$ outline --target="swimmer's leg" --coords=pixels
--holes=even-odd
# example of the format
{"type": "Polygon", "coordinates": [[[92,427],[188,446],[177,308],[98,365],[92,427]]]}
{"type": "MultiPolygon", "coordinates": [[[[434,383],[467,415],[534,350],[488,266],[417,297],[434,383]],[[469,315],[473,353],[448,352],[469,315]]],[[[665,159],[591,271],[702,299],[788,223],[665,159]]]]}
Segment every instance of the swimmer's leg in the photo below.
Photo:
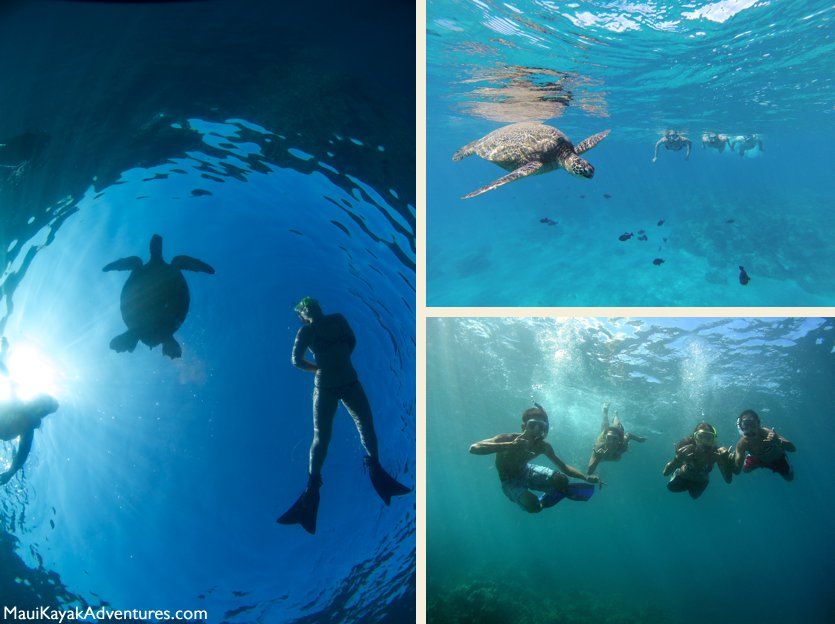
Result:
{"type": "Polygon", "coordinates": [[[333,423],[339,400],[335,390],[314,388],[313,401],[313,438],[310,449],[310,456],[309,469],[310,475],[320,475],[327,453],[333,430],[333,423]]]}
{"type": "Polygon", "coordinates": [[[700,497],[705,490],[709,482],[708,480],[703,481],[691,482],[690,486],[688,489],[689,494],[694,500],[700,497]]]}
{"type": "Polygon", "coordinates": [[[378,459],[378,443],[373,421],[372,411],[368,399],[360,382],[355,382],[343,393],[342,402],[353,419],[360,437],[361,442],[369,457],[378,459]]]}
{"type": "Polygon", "coordinates": [[[538,497],[530,491],[522,492],[517,499],[517,503],[526,511],[530,513],[539,513],[543,508],[538,497]]]}

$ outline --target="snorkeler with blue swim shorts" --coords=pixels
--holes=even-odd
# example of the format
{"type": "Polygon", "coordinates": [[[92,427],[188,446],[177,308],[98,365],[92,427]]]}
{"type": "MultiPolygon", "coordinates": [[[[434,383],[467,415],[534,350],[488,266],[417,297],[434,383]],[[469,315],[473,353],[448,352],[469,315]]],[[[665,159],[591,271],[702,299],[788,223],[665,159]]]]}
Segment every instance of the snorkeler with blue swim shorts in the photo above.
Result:
{"type": "Polygon", "coordinates": [[[584,474],[577,469],[566,464],[556,455],[551,445],[544,441],[550,429],[547,413],[540,405],[536,404],[522,414],[522,432],[501,434],[474,444],[469,449],[471,454],[482,455],[496,454],[496,464],[504,494],[512,501],[530,513],[537,513],[560,502],[564,498],[584,502],[593,496],[595,484],[603,485],[598,476],[584,474]],[[559,472],[544,466],[528,463],[539,455],[543,455],[559,468],[559,472]],[[586,483],[569,483],[569,476],[588,482],[586,483]],[[532,490],[543,493],[538,496],[532,490]]]}

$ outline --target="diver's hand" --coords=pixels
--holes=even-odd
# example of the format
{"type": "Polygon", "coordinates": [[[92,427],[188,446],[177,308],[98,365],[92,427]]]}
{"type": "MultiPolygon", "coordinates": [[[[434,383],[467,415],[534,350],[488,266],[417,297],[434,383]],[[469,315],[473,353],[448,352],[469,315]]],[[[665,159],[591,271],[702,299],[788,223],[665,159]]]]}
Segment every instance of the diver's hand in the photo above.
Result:
{"type": "Polygon", "coordinates": [[[599,476],[595,475],[586,475],[585,477],[585,481],[592,484],[596,484],[600,486],[601,487],[601,489],[604,484],[601,480],[599,476]]]}
{"type": "Polygon", "coordinates": [[[653,164],[654,163],[657,161],[657,157],[653,157],[652,160],[653,164]]]}
{"type": "Polygon", "coordinates": [[[662,475],[664,476],[668,476],[673,472],[674,468],[674,463],[672,462],[668,462],[664,467],[662,471],[662,475]]]}
{"type": "Polygon", "coordinates": [[[608,414],[608,411],[610,406],[610,402],[606,401],[602,406],[602,409],[604,413],[604,414],[608,414]]]}
{"type": "Polygon", "coordinates": [[[763,439],[763,442],[767,444],[772,444],[781,445],[781,439],[779,435],[772,429],[765,430],[768,432],[763,439]]]}

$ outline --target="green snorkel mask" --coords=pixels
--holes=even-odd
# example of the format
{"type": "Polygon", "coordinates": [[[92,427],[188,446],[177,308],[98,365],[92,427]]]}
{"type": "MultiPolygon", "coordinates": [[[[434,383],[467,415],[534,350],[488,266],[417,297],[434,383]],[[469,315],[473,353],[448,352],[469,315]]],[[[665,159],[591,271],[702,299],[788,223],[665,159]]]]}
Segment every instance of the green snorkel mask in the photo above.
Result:
{"type": "Polygon", "coordinates": [[[718,435],[716,428],[712,425],[701,425],[693,432],[693,438],[697,444],[708,446],[711,446],[715,444],[718,435]],[[705,430],[705,426],[710,428],[705,430]]]}
{"type": "Polygon", "coordinates": [[[313,319],[315,315],[321,315],[322,311],[319,302],[315,299],[305,295],[294,307],[294,309],[297,314],[308,319],[313,319]]]}

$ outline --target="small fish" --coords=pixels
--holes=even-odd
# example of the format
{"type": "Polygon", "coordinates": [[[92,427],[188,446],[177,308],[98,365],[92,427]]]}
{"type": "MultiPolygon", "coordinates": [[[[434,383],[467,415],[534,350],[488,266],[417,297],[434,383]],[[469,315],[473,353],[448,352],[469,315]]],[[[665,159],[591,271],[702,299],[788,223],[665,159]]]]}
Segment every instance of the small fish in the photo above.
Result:
{"type": "Polygon", "coordinates": [[[750,278],[747,273],[743,266],[739,266],[740,273],[739,274],[739,281],[742,286],[749,284],[750,278]]]}
{"type": "Polygon", "coordinates": [[[557,224],[557,222],[553,220],[548,217],[542,217],[539,222],[547,225],[552,226],[557,224]]]}
{"type": "Polygon", "coordinates": [[[209,191],[204,189],[196,188],[198,189],[193,189],[190,194],[194,197],[207,196],[209,196],[213,194],[209,191]]]}
{"type": "Polygon", "coordinates": [[[586,196],[583,194],[581,194],[580,197],[581,199],[585,199],[586,196]]]}
{"type": "Polygon", "coordinates": [[[609,195],[611,194],[605,193],[603,194],[604,198],[609,199],[613,196],[609,195]]]}
{"type": "Polygon", "coordinates": [[[735,219],[728,219],[724,222],[727,224],[731,224],[735,222],[735,219]]]}
{"type": "Polygon", "coordinates": [[[659,266],[665,262],[666,261],[662,258],[656,258],[653,260],[653,264],[657,266],[659,266]]]}
{"type": "Polygon", "coordinates": [[[647,241],[648,239],[649,238],[645,235],[642,235],[638,236],[637,240],[642,241],[647,241]]]}
{"type": "Polygon", "coordinates": [[[666,243],[668,239],[666,237],[662,239],[664,243],[666,243]]]}
{"type": "Polygon", "coordinates": [[[662,226],[664,224],[665,220],[663,218],[658,221],[657,226],[662,226]]]}
{"type": "Polygon", "coordinates": [[[633,237],[633,233],[625,233],[621,235],[620,234],[619,239],[620,241],[624,241],[628,240],[633,237]]]}
{"type": "Polygon", "coordinates": [[[539,220],[540,223],[546,223],[550,220],[546,217],[544,217],[539,220]]]}

